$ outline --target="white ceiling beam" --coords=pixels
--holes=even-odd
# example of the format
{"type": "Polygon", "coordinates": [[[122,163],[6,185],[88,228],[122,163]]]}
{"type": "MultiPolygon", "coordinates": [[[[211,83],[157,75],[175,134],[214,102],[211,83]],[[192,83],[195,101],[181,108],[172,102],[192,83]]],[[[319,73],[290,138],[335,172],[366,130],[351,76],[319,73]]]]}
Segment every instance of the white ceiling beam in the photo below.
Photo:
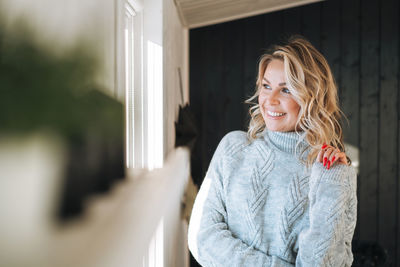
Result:
{"type": "Polygon", "coordinates": [[[183,25],[191,29],[229,21],[276,11],[321,1],[324,0],[174,0],[183,25]]]}

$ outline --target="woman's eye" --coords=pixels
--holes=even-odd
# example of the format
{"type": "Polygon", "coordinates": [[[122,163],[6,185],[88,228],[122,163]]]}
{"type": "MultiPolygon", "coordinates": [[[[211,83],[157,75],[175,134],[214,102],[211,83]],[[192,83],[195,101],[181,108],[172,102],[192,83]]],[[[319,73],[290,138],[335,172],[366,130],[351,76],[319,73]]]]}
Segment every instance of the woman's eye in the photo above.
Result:
{"type": "Polygon", "coordinates": [[[282,92],[289,94],[290,94],[290,92],[288,88],[284,88],[283,87],[282,92]]]}
{"type": "Polygon", "coordinates": [[[267,84],[263,84],[263,86],[262,84],[263,88],[268,89],[272,88],[267,84]]]}

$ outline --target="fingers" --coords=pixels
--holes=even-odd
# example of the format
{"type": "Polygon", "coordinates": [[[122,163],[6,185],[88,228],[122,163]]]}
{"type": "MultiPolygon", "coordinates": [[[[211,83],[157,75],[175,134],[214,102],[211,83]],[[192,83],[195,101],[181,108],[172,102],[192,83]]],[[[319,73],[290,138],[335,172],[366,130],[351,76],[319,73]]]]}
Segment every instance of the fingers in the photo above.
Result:
{"type": "Polygon", "coordinates": [[[319,152],[317,156],[317,159],[316,160],[321,163],[323,162],[323,156],[325,152],[325,148],[328,146],[324,143],[319,152]]]}
{"type": "Polygon", "coordinates": [[[340,150],[324,143],[324,144],[321,148],[320,152],[318,153],[316,161],[317,161],[323,164],[323,166],[329,170],[332,166],[333,164],[338,163],[347,164],[347,158],[345,153],[340,151],[340,150]]]}
{"type": "Polygon", "coordinates": [[[333,147],[329,147],[325,149],[325,152],[323,156],[323,166],[324,166],[328,169],[330,169],[331,164],[333,163],[331,161],[332,157],[331,159],[333,153],[335,149],[333,147]]]}
{"type": "Polygon", "coordinates": [[[336,154],[335,152],[335,158],[334,160],[335,162],[347,165],[348,163],[346,155],[344,152],[340,152],[340,150],[338,150],[336,154]]]}
{"type": "Polygon", "coordinates": [[[333,153],[332,152],[331,157],[330,159],[332,163],[336,162],[341,159],[342,156],[346,154],[342,152],[338,149],[335,149],[333,153]]]}

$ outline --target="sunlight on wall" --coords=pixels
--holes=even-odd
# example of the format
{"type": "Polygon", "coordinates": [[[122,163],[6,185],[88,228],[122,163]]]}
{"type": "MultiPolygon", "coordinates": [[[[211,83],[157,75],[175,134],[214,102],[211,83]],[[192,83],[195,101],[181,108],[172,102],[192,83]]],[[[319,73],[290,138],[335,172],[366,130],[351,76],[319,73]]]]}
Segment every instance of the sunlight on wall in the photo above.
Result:
{"type": "Polygon", "coordinates": [[[148,169],[160,168],[163,164],[163,85],[162,81],[163,77],[162,72],[162,46],[149,41],[147,43],[147,79],[148,101],[148,169]]]}

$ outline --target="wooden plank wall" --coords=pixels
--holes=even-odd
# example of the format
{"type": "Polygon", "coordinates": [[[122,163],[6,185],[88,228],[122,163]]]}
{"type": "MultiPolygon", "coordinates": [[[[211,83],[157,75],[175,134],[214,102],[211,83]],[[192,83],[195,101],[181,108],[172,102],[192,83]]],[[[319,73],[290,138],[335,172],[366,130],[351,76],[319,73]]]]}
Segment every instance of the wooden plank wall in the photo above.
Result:
{"type": "Polygon", "coordinates": [[[349,121],[348,125],[344,123],[345,142],[359,148],[360,164],[358,180],[358,220],[355,236],[355,240],[376,242],[388,252],[387,266],[400,266],[400,179],[399,164],[400,141],[399,46],[399,0],[330,0],[322,2],[230,22],[191,30],[190,35],[190,101],[199,123],[201,133],[192,158],[192,175],[197,184],[201,183],[218,142],[227,132],[238,129],[246,130],[248,122],[248,106],[243,103],[254,91],[258,59],[267,47],[288,35],[298,33],[304,35],[325,55],[331,66],[339,88],[339,95],[341,106],[349,121]]]}

